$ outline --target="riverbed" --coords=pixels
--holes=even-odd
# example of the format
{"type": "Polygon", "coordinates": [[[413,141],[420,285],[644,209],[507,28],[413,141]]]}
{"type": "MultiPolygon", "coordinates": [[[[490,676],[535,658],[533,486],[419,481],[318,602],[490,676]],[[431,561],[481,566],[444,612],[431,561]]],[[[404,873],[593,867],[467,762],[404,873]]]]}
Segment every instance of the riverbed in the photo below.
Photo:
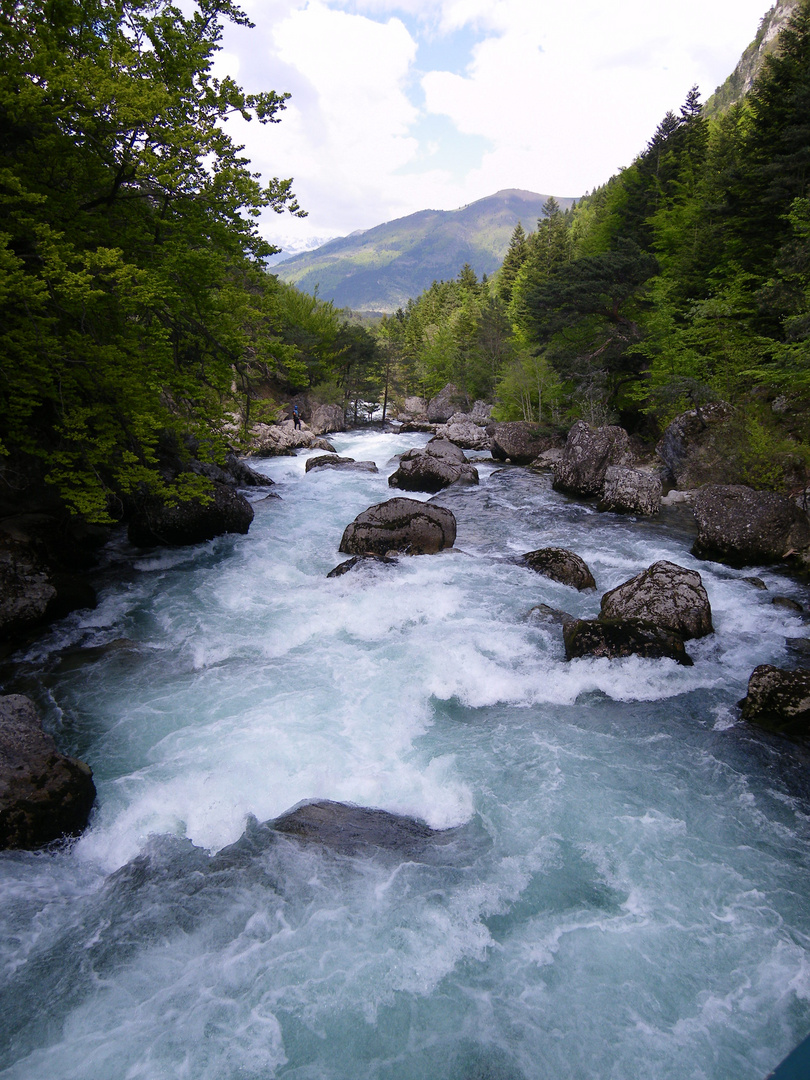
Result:
{"type": "Polygon", "coordinates": [[[434,499],[457,515],[458,537],[453,550],[360,568],[330,580],[344,527],[362,510],[395,494],[386,484],[397,454],[428,437],[365,431],[331,436],[339,454],[378,462],[379,474],[304,469],[307,455],[253,462],[276,486],[249,494],[256,514],[249,533],[177,550],[136,551],[119,537],[99,572],[100,606],[68,617],[18,659],[14,689],[34,696],[61,748],[91,764],[99,794],[89,829],[76,843],[45,852],[0,854],[2,957],[0,1076],[12,1080],[271,1080],[762,1080],[810,1030],[810,790],[806,749],[741,723],[737,703],[756,664],[790,664],[785,640],[806,633],[800,615],[771,604],[777,594],[805,601],[804,588],[776,569],[736,569],[692,559],[689,515],[675,508],[647,521],[605,513],[552,491],[549,477],[482,459],[480,486],[448,490],[434,499]],[[715,634],[687,645],[694,667],[663,660],[565,660],[560,627],[536,617],[541,603],[592,618],[604,593],[661,558],[700,571],[712,606],[715,634]],[[418,854],[371,849],[353,855],[275,835],[260,824],[311,798],[380,808],[450,832],[418,854]],[[545,546],[567,547],[586,559],[598,590],[582,594],[520,566],[518,555],[545,546]]]}

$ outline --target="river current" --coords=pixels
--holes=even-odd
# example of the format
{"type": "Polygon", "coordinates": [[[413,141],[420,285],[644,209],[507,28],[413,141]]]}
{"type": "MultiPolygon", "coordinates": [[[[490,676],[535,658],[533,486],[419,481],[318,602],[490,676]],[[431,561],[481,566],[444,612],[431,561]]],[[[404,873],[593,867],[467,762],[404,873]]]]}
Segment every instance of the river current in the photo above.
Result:
{"type": "Polygon", "coordinates": [[[810,793],[805,749],[742,724],[736,706],[757,663],[789,664],[785,639],[806,633],[798,615],[770,603],[776,594],[804,599],[802,587],[767,567],[742,571],[692,559],[690,523],[670,509],[653,521],[619,517],[552,492],[549,478],[481,461],[481,484],[434,497],[457,515],[458,535],[454,550],[368,567],[329,580],[344,527],[362,510],[391,496],[392,457],[428,437],[365,431],[332,436],[339,454],[378,462],[380,474],[304,470],[306,455],[259,462],[279,499],[253,490],[255,519],[247,536],[226,536],[195,548],[136,553],[120,540],[99,575],[100,606],[68,617],[20,658],[12,690],[34,696],[61,748],[92,765],[99,795],[89,830],[73,844],[47,852],[0,854],[0,1077],[10,1080],[762,1080],[810,1030],[810,793]],[[539,603],[593,617],[605,592],[661,558],[700,571],[711,602],[716,633],[688,646],[693,668],[665,660],[565,660],[560,628],[530,614],[539,603]],[[380,850],[351,855],[275,836],[258,825],[311,798],[336,800],[408,815],[452,834],[416,856],[380,850]],[[587,560],[598,592],[578,593],[523,568],[514,557],[545,545],[568,547],[587,560]],[[767,592],[744,580],[754,573],[766,581],[767,592]]]}

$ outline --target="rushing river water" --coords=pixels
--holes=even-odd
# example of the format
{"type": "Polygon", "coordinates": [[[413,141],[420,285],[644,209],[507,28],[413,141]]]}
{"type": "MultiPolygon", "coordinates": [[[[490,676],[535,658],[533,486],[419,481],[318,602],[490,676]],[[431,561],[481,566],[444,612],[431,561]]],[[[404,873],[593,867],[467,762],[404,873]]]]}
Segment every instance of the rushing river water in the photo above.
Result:
{"type": "Polygon", "coordinates": [[[459,520],[456,549],[329,578],[343,529],[361,510],[390,496],[391,456],[427,438],[366,432],[333,437],[339,454],[378,461],[380,475],[304,470],[304,456],[262,462],[281,500],[254,492],[256,517],[247,537],[226,536],[202,547],[134,554],[122,543],[103,575],[99,608],[67,619],[27,654],[12,689],[36,696],[62,749],[91,763],[99,793],[90,829],[68,849],[0,855],[2,951],[0,1078],[28,1080],[761,1080],[810,1030],[810,834],[806,752],[741,724],[735,707],[756,664],[788,662],[784,638],[803,634],[799,617],[770,604],[774,594],[802,595],[789,579],[765,570],[740,572],[690,558],[690,529],[671,511],[653,522],[622,518],[553,493],[548,479],[521,469],[481,464],[481,485],[437,496],[459,520]],[[717,633],[687,646],[695,667],[638,659],[565,661],[560,629],[529,616],[537,603],[594,616],[601,594],[662,557],[702,572],[717,633]],[[455,831],[416,857],[381,850],[353,856],[277,836],[257,825],[313,797],[377,807],[455,831]],[[514,556],[542,546],[567,546],[585,558],[597,579],[598,592],[580,594],[517,565],[514,556]],[[767,593],[744,580],[755,571],[767,581],[767,593]]]}

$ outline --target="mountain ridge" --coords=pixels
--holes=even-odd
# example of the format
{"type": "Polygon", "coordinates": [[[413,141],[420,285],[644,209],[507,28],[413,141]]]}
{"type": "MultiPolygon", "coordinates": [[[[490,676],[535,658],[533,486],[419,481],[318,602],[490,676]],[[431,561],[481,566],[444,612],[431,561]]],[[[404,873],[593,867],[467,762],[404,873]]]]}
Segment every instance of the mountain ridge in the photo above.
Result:
{"type": "MultiPolygon", "coordinates": [[[[427,209],[331,241],[311,252],[298,254],[272,268],[278,277],[341,307],[364,311],[393,312],[430,286],[434,280],[454,278],[466,262],[480,275],[493,273],[501,265],[514,229],[520,220],[529,229],[542,214],[542,206],[550,196],[509,187],[451,211],[427,209]]],[[[556,198],[563,210],[575,203],[573,198],[556,198]]]]}

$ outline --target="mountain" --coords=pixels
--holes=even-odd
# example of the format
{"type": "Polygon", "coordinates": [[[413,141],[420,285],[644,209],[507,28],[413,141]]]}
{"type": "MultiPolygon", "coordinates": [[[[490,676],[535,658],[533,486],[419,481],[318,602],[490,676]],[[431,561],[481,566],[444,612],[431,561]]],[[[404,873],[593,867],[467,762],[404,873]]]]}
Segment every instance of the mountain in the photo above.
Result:
{"type": "Polygon", "coordinates": [[[802,0],[778,0],[762,18],[756,37],[743,54],[734,71],[706,102],[704,113],[708,116],[714,116],[723,112],[746,95],[751,88],[761,68],[766,56],[775,51],[777,47],[779,34],[802,0]]]}
{"type": "MultiPolygon", "coordinates": [[[[314,251],[294,256],[273,268],[278,277],[322,298],[333,302],[336,306],[361,311],[392,312],[417,296],[435,280],[455,278],[466,262],[480,275],[493,273],[501,265],[515,227],[520,220],[528,232],[533,229],[548,196],[516,189],[507,189],[452,211],[425,210],[328,243],[314,251]]],[[[568,198],[557,198],[561,207],[566,210],[575,200],[568,198]]]]}

